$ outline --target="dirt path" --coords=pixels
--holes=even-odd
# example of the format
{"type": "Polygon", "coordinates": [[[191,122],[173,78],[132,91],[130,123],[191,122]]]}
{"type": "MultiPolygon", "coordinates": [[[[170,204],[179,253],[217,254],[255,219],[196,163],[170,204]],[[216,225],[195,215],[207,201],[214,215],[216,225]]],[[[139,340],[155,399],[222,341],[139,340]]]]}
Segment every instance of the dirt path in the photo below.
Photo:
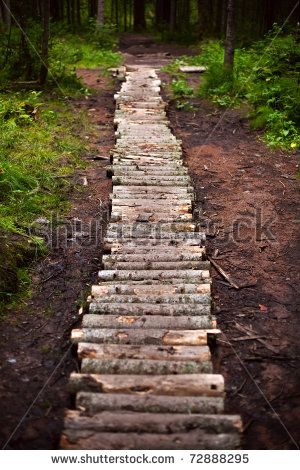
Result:
{"type": "MultiPolygon", "coordinates": [[[[240,284],[256,284],[237,291],[228,287],[217,272],[213,272],[215,309],[221,329],[226,335],[220,344],[216,365],[225,376],[227,385],[227,411],[241,412],[246,426],[244,448],[295,449],[293,439],[299,442],[299,369],[297,365],[299,358],[299,318],[296,313],[299,305],[299,214],[297,206],[298,184],[295,175],[297,155],[287,156],[280,152],[272,152],[256,139],[260,136],[250,131],[245,118],[235,111],[230,111],[211,139],[203,144],[219,119],[221,112],[205,102],[195,99],[196,110],[178,111],[169,99],[169,117],[176,135],[182,138],[186,157],[197,192],[198,209],[205,211],[203,224],[209,226],[209,251],[212,255],[219,250],[215,260],[240,284]],[[231,342],[271,404],[290,432],[291,438],[239,362],[230,346],[223,341],[231,342]],[[276,237],[273,241],[265,230],[256,240],[256,219],[261,212],[264,220],[273,222],[267,226],[276,237]],[[239,340],[247,334],[232,327],[235,321],[243,327],[251,327],[269,347],[256,340],[239,340]],[[236,220],[240,220],[238,235],[236,220]]],[[[85,299],[87,290],[95,277],[101,252],[101,243],[97,246],[86,243],[84,237],[69,245],[54,249],[36,269],[34,293],[29,305],[11,314],[11,323],[1,323],[1,377],[0,396],[5,406],[1,413],[0,441],[3,445],[69,346],[70,329],[77,324],[77,299],[85,299]]],[[[70,372],[78,367],[70,352],[64,364],[58,371],[11,441],[8,448],[41,449],[56,448],[62,427],[63,409],[69,405],[66,384],[70,372]]],[[[97,74],[89,71],[85,75],[88,84],[101,90],[99,94],[80,104],[91,109],[104,110],[100,117],[91,112],[100,125],[101,138],[93,136],[95,146],[100,146],[99,153],[106,152],[114,144],[112,121],[114,107],[111,88],[105,83],[97,81],[97,74]]],[[[94,161],[87,171],[89,185],[84,194],[91,196],[100,191],[104,205],[100,212],[98,203],[92,207],[90,198],[74,192],[72,210],[67,220],[77,217],[87,221],[104,213],[111,183],[105,177],[104,162],[94,161]]],[[[160,48],[160,53],[169,53],[171,48],[160,48]]],[[[140,48],[138,54],[146,53],[147,49],[140,48]]],[[[80,171],[79,177],[86,176],[85,171],[80,171]]]]}

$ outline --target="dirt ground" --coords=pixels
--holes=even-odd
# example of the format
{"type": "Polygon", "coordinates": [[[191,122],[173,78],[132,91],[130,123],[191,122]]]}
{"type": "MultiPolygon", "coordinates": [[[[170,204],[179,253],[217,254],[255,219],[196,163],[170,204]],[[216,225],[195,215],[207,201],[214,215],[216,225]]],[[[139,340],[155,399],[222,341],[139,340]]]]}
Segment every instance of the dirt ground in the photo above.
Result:
{"type": "MultiPolygon", "coordinates": [[[[199,222],[207,233],[208,253],[240,289],[233,288],[214,268],[214,310],[222,332],[214,355],[216,370],[225,375],[227,392],[226,411],[243,415],[244,427],[244,449],[295,449],[300,441],[298,421],[300,416],[299,369],[297,365],[300,356],[298,307],[299,301],[299,214],[297,210],[298,183],[296,177],[297,155],[287,155],[279,151],[271,152],[259,139],[260,135],[250,130],[244,113],[232,110],[222,117],[222,111],[202,100],[192,98],[193,110],[179,112],[165,89],[165,98],[168,102],[168,113],[174,133],[183,141],[184,156],[194,182],[197,195],[196,209],[199,222]]],[[[7,445],[6,449],[54,449],[58,447],[64,408],[70,406],[67,385],[68,375],[78,367],[69,342],[70,330],[79,323],[78,308],[95,280],[101,254],[101,237],[106,224],[110,181],[106,177],[106,160],[92,159],[95,155],[107,157],[114,143],[113,114],[113,86],[105,79],[99,79],[98,71],[79,71],[87,85],[97,89],[97,94],[74,104],[87,108],[99,131],[97,136],[88,136],[96,152],[86,156],[89,164],[85,170],[79,170],[74,182],[87,180],[88,185],[70,194],[72,208],[52,242],[53,247],[46,258],[36,266],[33,276],[33,295],[29,302],[10,314],[10,321],[1,324],[1,373],[0,398],[5,405],[2,409],[0,421],[0,447],[4,446],[18,424],[18,428],[7,445]],[[19,422],[31,404],[28,414],[19,422]]],[[[125,36],[120,43],[128,63],[141,63],[146,59],[143,54],[152,54],[153,63],[169,61],[172,55],[189,54],[192,50],[170,46],[154,46],[147,38],[136,46],[136,38],[125,36]]],[[[163,81],[167,83],[170,78],[162,74],[163,81]]],[[[198,77],[191,80],[193,86],[198,77]]]]}
{"type": "MultiPolygon", "coordinates": [[[[200,224],[207,233],[207,250],[213,261],[226,272],[235,289],[216,269],[212,269],[214,310],[222,335],[219,340],[215,356],[215,368],[225,376],[227,398],[225,411],[242,415],[245,429],[244,449],[296,449],[300,444],[300,382],[299,359],[300,353],[299,336],[300,330],[299,307],[299,263],[300,259],[299,228],[300,218],[298,201],[299,193],[299,181],[296,176],[299,154],[288,155],[280,151],[271,151],[261,142],[261,135],[250,130],[244,111],[229,110],[225,112],[202,100],[192,99],[193,110],[179,112],[166,91],[165,96],[169,103],[168,114],[174,134],[182,139],[185,158],[195,185],[197,200],[195,206],[200,224]]],[[[170,79],[167,75],[161,74],[167,88],[170,79]]],[[[190,79],[190,86],[194,85],[195,79],[190,79]]]]}
{"type": "Polygon", "coordinates": [[[27,301],[17,310],[9,312],[8,320],[1,323],[0,343],[1,365],[0,398],[3,404],[0,416],[0,449],[6,445],[6,449],[57,449],[62,426],[64,409],[70,405],[67,384],[69,374],[77,368],[77,363],[70,345],[70,330],[80,323],[79,308],[86,298],[91,285],[95,281],[101,258],[101,243],[106,224],[111,180],[106,177],[106,167],[109,163],[109,150],[114,146],[114,131],[113,124],[114,106],[113,93],[118,84],[112,84],[109,79],[100,78],[98,70],[78,70],[86,85],[96,90],[89,98],[74,102],[74,111],[84,108],[88,110],[91,120],[96,124],[97,134],[84,136],[91,142],[91,154],[84,156],[88,164],[86,169],[78,170],[73,180],[74,188],[70,194],[71,210],[63,220],[53,222],[53,226],[44,228],[50,245],[48,256],[37,264],[33,272],[33,294],[31,300],[27,301]],[[18,424],[21,424],[13,436],[11,436],[18,424]],[[31,405],[28,414],[20,421],[31,405]],[[89,185],[84,186],[84,177],[89,185]]]}

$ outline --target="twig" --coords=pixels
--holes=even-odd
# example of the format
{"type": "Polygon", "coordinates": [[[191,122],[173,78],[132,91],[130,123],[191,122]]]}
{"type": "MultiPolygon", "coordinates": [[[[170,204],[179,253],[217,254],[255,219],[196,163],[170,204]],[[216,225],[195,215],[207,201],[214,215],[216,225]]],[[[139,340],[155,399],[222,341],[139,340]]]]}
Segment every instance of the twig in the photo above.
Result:
{"type": "Polygon", "coordinates": [[[38,285],[42,284],[55,277],[59,276],[63,271],[63,269],[62,269],[58,271],[51,274],[51,275],[44,279],[39,282],[38,285]]]}
{"type": "MultiPolygon", "coordinates": [[[[253,337],[253,335],[258,336],[259,336],[256,332],[245,327],[244,327],[236,322],[234,326],[237,330],[243,332],[244,334],[245,332],[247,336],[253,337]]],[[[255,339],[262,344],[265,348],[270,350],[276,354],[278,354],[278,350],[272,346],[267,343],[267,342],[260,338],[255,339]]]]}
{"type": "Polygon", "coordinates": [[[248,421],[248,422],[243,428],[243,433],[245,433],[248,428],[253,424],[255,420],[252,418],[248,421]]]}
{"type": "Polygon", "coordinates": [[[244,381],[243,381],[241,385],[235,392],[232,396],[234,396],[240,393],[244,387],[248,379],[248,377],[246,377],[244,381]]]}
{"type": "Polygon", "coordinates": [[[255,335],[253,336],[246,336],[235,338],[231,338],[231,341],[240,341],[255,340],[262,339],[265,337],[263,336],[259,336],[255,335]]]}
{"type": "Polygon", "coordinates": [[[226,279],[231,286],[237,290],[241,289],[240,288],[235,282],[230,279],[229,275],[227,275],[225,271],[209,256],[207,256],[207,257],[216,270],[221,274],[224,279],[226,279]]]}

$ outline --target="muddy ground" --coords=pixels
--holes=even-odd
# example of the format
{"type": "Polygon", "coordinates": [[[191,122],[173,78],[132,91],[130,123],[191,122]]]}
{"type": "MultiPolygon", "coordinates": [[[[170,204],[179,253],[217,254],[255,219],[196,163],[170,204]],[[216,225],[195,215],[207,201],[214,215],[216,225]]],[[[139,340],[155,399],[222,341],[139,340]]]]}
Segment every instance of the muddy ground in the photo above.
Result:
{"type": "MultiPolygon", "coordinates": [[[[208,253],[216,264],[223,268],[236,289],[214,269],[214,310],[223,333],[215,353],[215,369],[225,376],[227,393],[226,412],[241,413],[245,426],[244,449],[295,449],[300,441],[298,421],[300,413],[299,398],[299,317],[296,312],[299,301],[299,214],[297,210],[298,183],[296,177],[296,155],[287,155],[279,151],[270,152],[260,140],[260,134],[251,132],[244,112],[231,110],[220,120],[223,112],[203,100],[192,98],[193,110],[178,111],[165,86],[164,96],[168,103],[168,113],[174,133],[183,141],[184,155],[196,188],[197,200],[195,207],[199,222],[208,235],[208,253]]],[[[37,265],[33,273],[33,297],[17,310],[10,312],[9,320],[1,324],[1,374],[0,397],[3,404],[0,421],[0,444],[2,448],[20,422],[19,427],[7,445],[6,449],[54,449],[58,447],[64,408],[70,406],[67,382],[70,372],[78,367],[69,342],[70,331],[80,320],[78,309],[96,278],[101,256],[101,240],[106,223],[110,181],[106,177],[106,160],[92,160],[96,155],[107,157],[114,143],[112,122],[114,110],[113,89],[118,85],[99,77],[98,71],[79,71],[87,85],[98,91],[88,99],[74,103],[75,107],[86,107],[98,128],[98,134],[88,136],[94,149],[86,158],[89,163],[86,169],[78,171],[74,183],[83,182],[86,176],[88,185],[69,194],[72,208],[54,239],[48,256],[37,265]],[[21,420],[31,404],[28,414],[21,420]]],[[[127,63],[143,63],[145,54],[151,54],[154,64],[167,62],[172,55],[189,54],[192,50],[167,46],[156,47],[146,39],[135,46],[136,37],[125,38],[120,41],[127,63]]],[[[199,76],[190,80],[192,85],[198,84],[199,76]]],[[[166,86],[171,78],[162,73],[166,86]]]]}

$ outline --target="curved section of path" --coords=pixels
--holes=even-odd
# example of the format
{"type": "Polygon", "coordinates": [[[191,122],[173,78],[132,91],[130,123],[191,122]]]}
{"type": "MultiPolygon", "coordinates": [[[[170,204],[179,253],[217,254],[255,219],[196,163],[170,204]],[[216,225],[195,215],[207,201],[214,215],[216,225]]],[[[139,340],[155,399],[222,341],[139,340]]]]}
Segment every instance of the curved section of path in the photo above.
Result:
{"type": "Polygon", "coordinates": [[[110,170],[113,179],[112,212],[105,242],[108,254],[103,257],[103,269],[99,274],[99,283],[93,287],[89,311],[84,317],[81,330],[73,330],[72,339],[78,346],[78,353],[81,360],[81,372],[72,374],[69,387],[76,396],[76,410],[67,410],[61,444],[63,449],[234,449],[240,447],[241,423],[239,416],[224,415],[224,381],[222,376],[213,372],[208,340],[218,334],[215,318],[211,316],[210,265],[205,259],[205,236],[193,221],[193,186],[187,170],[183,164],[181,144],[170,131],[163,101],[160,95],[160,83],[154,69],[143,63],[126,74],[126,80],[116,98],[117,143],[113,151],[113,164],[110,170]]]}

